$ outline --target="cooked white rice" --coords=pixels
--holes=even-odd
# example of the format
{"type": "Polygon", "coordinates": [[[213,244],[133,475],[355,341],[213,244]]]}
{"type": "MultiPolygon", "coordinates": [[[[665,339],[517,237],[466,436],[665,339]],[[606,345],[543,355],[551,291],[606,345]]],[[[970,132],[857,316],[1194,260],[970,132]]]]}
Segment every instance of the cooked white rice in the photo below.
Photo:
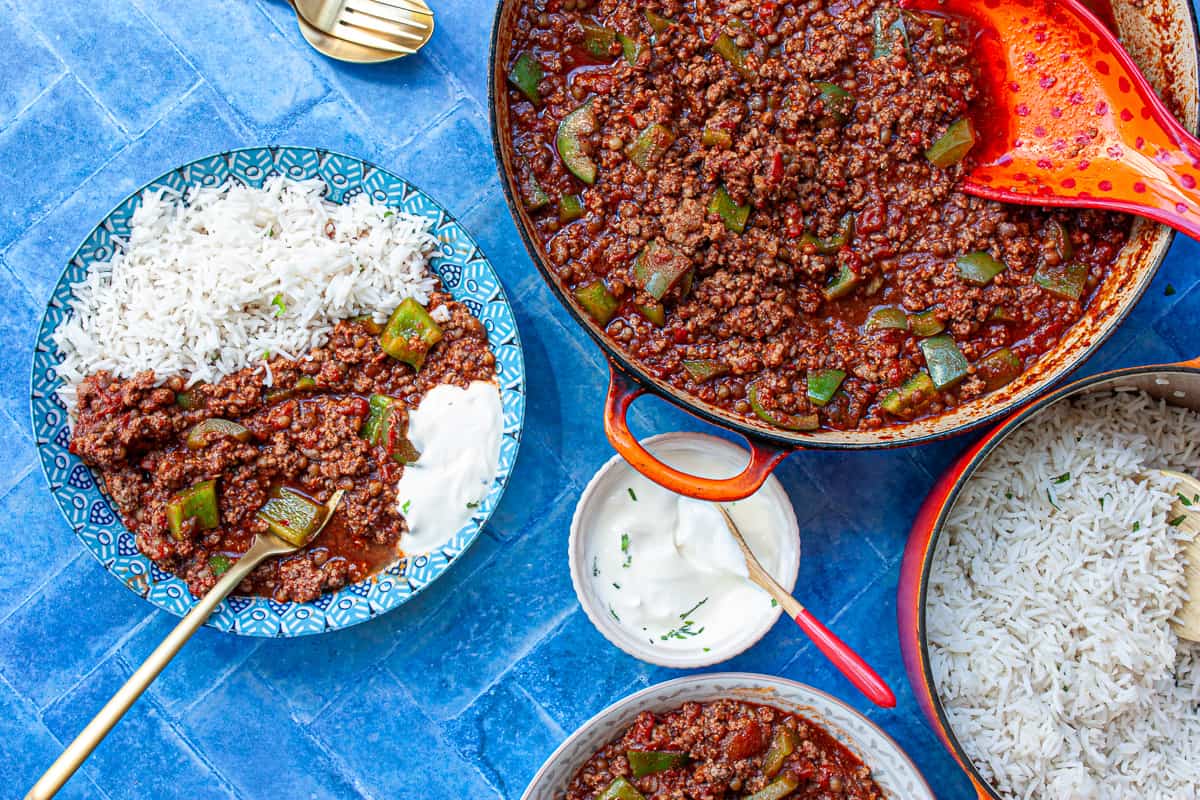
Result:
{"type": "Polygon", "coordinates": [[[1169,479],[1138,480],[1134,477],[1153,466],[1200,474],[1200,415],[1155,401],[1140,392],[1093,396],[1053,408],[1000,445],[971,480],[954,507],[937,554],[929,588],[928,623],[933,672],[954,731],[983,776],[1006,798],[1192,800],[1200,795],[1200,650],[1179,641],[1168,625],[1184,598],[1180,531],[1167,523],[1174,492],[1169,479]]]}
{"type": "Polygon", "coordinates": [[[338,319],[372,312],[379,322],[407,296],[424,303],[435,282],[427,268],[426,255],[435,243],[423,218],[396,213],[360,194],[342,206],[323,200],[324,185],[319,179],[297,182],[274,177],[260,190],[233,183],[194,189],[184,198],[162,191],[147,191],[133,217],[129,243],[107,263],[94,265],[84,281],[73,287],[72,317],[56,331],[55,341],[64,358],[57,371],[65,383],[58,396],[73,410],[77,383],[88,374],[105,369],[125,379],[151,369],[160,381],[172,375],[186,375],[190,383],[213,381],[278,354],[291,358],[322,344],[338,319]]]}

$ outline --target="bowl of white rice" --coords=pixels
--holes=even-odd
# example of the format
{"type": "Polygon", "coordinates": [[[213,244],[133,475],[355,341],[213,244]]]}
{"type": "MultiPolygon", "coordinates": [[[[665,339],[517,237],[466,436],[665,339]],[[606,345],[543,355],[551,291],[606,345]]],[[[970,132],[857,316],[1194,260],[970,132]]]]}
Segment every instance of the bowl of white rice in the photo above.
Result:
{"type": "Polygon", "coordinates": [[[1079,800],[1192,800],[1200,795],[1200,646],[1179,639],[1170,626],[1186,598],[1181,518],[1170,510],[1179,497],[1174,481],[1155,473],[1158,468],[1200,475],[1200,360],[1174,365],[1130,368],[1083,379],[1031,404],[967,452],[939,482],[918,515],[903,559],[898,606],[901,645],[913,690],[935,730],[970,777],[981,798],[1079,800]]]}

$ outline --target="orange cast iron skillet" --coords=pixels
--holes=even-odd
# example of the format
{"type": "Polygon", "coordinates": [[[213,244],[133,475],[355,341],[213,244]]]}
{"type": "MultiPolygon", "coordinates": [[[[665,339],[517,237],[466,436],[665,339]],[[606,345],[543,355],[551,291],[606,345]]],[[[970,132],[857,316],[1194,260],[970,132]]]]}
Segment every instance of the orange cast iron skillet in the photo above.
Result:
{"type": "MultiPolygon", "coordinates": [[[[790,433],[704,403],[652,375],[615,345],[561,287],[520,201],[509,138],[509,122],[506,79],[518,0],[500,0],[493,28],[488,83],[492,138],[506,200],[533,261],[571,317],[594,338],[610,362],[611,374],[604,419],[607,437],[617,451],[644,476],[678,493],[710,501],[731,501],[751,495],[786,456],[799,449],[854,450],[903,446],[944,438],[999,419],[1043,391],[1086,359],[1112,332],[1147,287],[1174,237],[1171,230],[1143,219],[1135,219],[1130,239],[1083,316],[1032,368],[1007,387],[935,417],[872,431],[790,433]],[[749,444],[752,458],[743,473],[724,479],[699,478],[666,466],[641,447],[628,428],[625,415],[634,399],[648,391],[664,398],[701,419],[741,434],[749,444]]],[[[1197,33],[1190,0],[1150,0],[1139,10],[1131,0],[1114,0],[1112,17],[1124,44],[1173,113],[1193,132],[1197,124],[1197,33]]]]}

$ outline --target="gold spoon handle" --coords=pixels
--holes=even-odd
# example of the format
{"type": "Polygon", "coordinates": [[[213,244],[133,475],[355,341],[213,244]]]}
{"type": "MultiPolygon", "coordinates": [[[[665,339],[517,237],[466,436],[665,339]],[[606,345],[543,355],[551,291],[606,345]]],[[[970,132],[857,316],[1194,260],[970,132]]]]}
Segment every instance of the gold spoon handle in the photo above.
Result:
{"type": "Polygon", "coordinates": [[[26,800],[47,800],[53,797],[76,771],[145,690],[156,678],[198,628],[203,625],[221,601],[264,559],[272,555],[288,552],[296,549],[268,535],[259,535],[246,553],[237,560],[217,583],[186,615],[60,755],[26,795],[26,800]]]}

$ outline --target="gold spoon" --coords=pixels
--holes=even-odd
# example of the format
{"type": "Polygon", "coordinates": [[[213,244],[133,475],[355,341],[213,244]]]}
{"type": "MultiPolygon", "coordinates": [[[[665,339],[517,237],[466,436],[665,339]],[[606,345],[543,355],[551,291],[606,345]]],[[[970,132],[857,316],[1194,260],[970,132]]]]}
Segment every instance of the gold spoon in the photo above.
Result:
{"type": "Polygon", "coordinates": [[[434,31],[434,14],[424,0],[289,0],[297,15],[302,35],[321,52],[333,58],[358,63],[374,63],[415,53],[429,41],[434,31]]]}
{"type": "Polygon", "coordinates": [[[1194,501],[1184,502],[1184,498],[1200,496],[1200,481],[1188,474],[1170,470],[1159,470],[1160,473],[1177,481],[1175,490],[1178,498],[1171,508],[1171,519],[1182,518],[1177,527],[1190,536],[1183,548],[1183,555],[1186,561],[1185,570],[1185,580],[1188,597],[1172,622],[1172,628],[1180,638],[1194,642],[1200,642],[1200,535],[1200,504],[1194,501]]]}
{"type": "Polygon", "coordinates": [[[403,57],[403,55],[358,44],[327,34],[309,24],[292,3],[293,9],[296,13],[298,27],[305,40],[317,51],[330,58],[350,63],[367,64],[381,63],[403,57]]]}
{"type": "Polygon", "coordinates": [[[750,580],[766,591],[788,614],[838,670],[874,703],[885,708],[895,708],[896,700],[894,694],[883,679],[857,654],[780,585],[775,580],[761,565],[741,534],[731,516],[722,504],[717,506],[730,532],[740,549],[747,566],[750,580]]]}
{"type": "Polygon", "coordinates": [[[191,636],[208,618],[223,599],[260,563],[268,557],[294,552],[316,537],[332,517],[344,493],[338,489],[326,504],[326,516],[317,530],[303,542],[289,543],[269,533],[258,534],[251,546],[230,568],[206,595],[195,605],[62,753],[25,796],[25,800],[46,800],[53,797],[82,764],[132,705],[158,676],[191,636]]]}

